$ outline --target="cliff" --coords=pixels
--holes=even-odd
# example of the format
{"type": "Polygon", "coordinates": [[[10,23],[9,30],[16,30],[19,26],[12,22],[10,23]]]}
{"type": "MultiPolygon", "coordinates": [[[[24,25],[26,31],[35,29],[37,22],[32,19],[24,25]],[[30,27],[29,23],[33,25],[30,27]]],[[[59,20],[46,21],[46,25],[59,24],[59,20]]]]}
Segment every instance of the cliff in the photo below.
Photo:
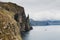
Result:
{"type": "Polygon", "coordinates": [[[26,17],[24,10],[24,8],[20,6],[17,5],[17,4],[9,2],[0,2],[0,40],[22,40],[20,32],[21,33],[22,32],[31,30],[32,27],[30,27],[29,19],[29,15],[26,17]]]}
{"type": "Polygon", "coordinates": [[[0,8],[0,40],[22,40],[20,36],[19,28],[16,21],[14,19],[10,13],[15,14],[12,12],[10,12],[4,9],[0,8]]]}
{"type": "Polygon", "coordinates": [[[20,6],[17,5],[17,4],[9,2],[0,2],[0,7],[1,7],[8,11],[13,12],[14,12],[14,19],[18,22],[19,26],[22,26],[20,27],[19,27],[21,31],[29,31],[31,27],[30,26],[29,21],[28,23],[29,18],[27,17],[26,16],[24,10],[24,8],[20,6]],[[28,18],[28,19],[27,20],[27,18],[28,18]]]}

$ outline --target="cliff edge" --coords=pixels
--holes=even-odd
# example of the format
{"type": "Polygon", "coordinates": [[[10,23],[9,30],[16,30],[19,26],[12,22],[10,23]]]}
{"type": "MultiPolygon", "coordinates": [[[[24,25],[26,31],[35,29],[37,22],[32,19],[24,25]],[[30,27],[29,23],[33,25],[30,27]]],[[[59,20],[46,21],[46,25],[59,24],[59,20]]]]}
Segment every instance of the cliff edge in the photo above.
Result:
{"type": "Polygon", "coordinates": [[[18,6],[17,4],[9,2],[0,2],[0,7],[1,7],[8,11],[13,12],[14,12],[14,18],[18,23],[20,27],[21,31],[29,31],[31,29],[29,21],[29,15],[27,18],[24,11],[24,8],[22,6],[18,6]]]}

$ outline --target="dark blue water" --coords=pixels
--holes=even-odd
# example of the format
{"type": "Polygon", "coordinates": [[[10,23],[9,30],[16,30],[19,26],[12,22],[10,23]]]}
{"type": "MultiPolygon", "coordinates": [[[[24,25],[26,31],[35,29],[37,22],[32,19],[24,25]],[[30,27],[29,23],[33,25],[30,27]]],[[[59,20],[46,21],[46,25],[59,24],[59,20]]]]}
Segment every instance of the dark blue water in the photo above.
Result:
{"type": "Polygon", "coordinates": [[[23,36],[23,40],[60,40],[60,26],[47,26],[43,27],[42,25],[42,27],[40,26],[38,27],[33,27],[33,30],[32,30],[28,32],[24,32],[23,36]]]}

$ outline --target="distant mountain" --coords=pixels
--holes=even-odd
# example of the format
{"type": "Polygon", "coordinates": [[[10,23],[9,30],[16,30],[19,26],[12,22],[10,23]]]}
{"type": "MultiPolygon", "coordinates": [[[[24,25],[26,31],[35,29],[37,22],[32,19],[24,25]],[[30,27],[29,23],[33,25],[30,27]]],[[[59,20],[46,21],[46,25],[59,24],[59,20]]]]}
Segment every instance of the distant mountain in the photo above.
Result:
{"type": "Polygon", "coordinates": [[[60,20],[49,20],[37,21],[39,20],[36,21],[32,19],[30,19],[30,22],[32,26],[42,26],[53,25],[60,25],[60,20]]]}

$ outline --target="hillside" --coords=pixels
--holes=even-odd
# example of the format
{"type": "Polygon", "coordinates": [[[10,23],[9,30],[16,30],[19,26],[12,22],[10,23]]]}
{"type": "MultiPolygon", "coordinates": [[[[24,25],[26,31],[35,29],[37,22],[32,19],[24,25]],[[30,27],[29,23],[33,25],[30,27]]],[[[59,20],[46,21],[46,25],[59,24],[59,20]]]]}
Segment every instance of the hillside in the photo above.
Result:
{"type": "Polygon", "coordinates": [[[1,8],[0,9],[0,40],[21,40],[21,37],[19,36],[20,34],[19,35],[20,31],[19,33],[19,28],[16,21],[13,19],[10,13],[12,13],[13,15],[13,13],[1,8]]]}

